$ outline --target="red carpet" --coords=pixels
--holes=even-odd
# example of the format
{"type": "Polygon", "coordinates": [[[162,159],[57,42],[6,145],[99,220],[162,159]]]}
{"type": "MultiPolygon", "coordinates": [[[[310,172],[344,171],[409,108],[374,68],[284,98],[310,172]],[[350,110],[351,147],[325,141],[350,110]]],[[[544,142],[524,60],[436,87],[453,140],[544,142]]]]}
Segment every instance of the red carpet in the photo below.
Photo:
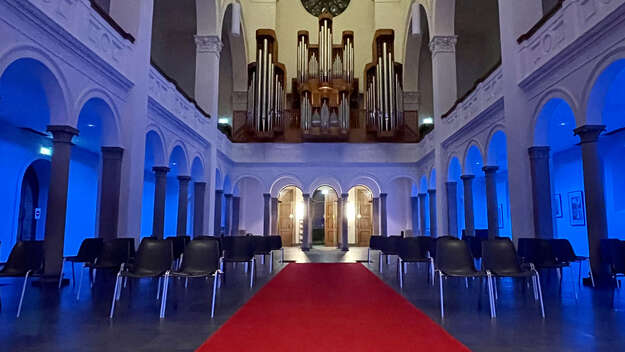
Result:
{"type": "Polygon", "coordinates": [[[289,264],[197,350],[201,352],[216,351],[386,351],[469,351],[464,346],[374,275],[361,264],[289,264]]]}

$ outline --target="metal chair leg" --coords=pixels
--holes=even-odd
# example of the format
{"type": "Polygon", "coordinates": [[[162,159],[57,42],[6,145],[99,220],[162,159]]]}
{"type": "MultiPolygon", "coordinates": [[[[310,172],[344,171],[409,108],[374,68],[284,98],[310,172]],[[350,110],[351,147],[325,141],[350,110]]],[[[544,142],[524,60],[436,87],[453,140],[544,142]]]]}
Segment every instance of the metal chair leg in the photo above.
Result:
{"type": "Polygon", "coordinates": [[[569,270],[571,273],[571,281],[573,288],[576,302],[578,299],[578,293],[577,286],[574,280],[574,270],[572,264],[570,267],[569,265],[569,270]]]}
{"type": "Polygon", "coordinates": [[[383,255],[381,251],[379,254],[379,272],[382,273],[383,273],[383,261],[382,263],[383,255]]]}
{"type": "Polygon", "coordinates": [[[20,298],[16,317],[19,318],[21,313],[21,310],[26,289],[28,280],[31,273],[31,270],[28,270],[25,275],[24,281],[20,298]]]}
{"type": "Polygon", "coordinates": [[[399,276],[400,288],[403,288],[403,264],[401,259],[399,258],[397,263],[399,272],[399,276]]]}
{"type": "Polygon", "coordinates": [[[80,278],[78,283],[78,287],[76,296],[76,300],[78,301],[80,296],[81,289],[85,268],[83,268],[85,267],[81,268],[80,278]]]}
{"type": "Polygon", "coordinates": [[[91,283],[91,287],[89,288],[93,288],[94,284],[95,284],[96,276],[96,272],[97,272],[95,268],[93,268],[92,270],[91,277],[92,275],[91,283]]]}
{"type": "Polygon", "coordinates": [[[159,277],[158,279],[157,292],[156,296],[156,300],[159,300],[161,291],[162,277],[159,277]]]}
{"type": "Polygon", "coordinates": [[[588,260],[589,266],[588,264],[589,268],[589,272],[591,280],[592,285],[593,289],[595,286],[595,282],[593,274],[591,265],[590,264],[590,260],[588,260]]]}
{"type": "MultiPolygon", "coordinates": [[[[167,302],[168,286],[169,281],[170,273],[168,270],[165,274],[163,282],[163,294],[161,299],[160,316],[161,319],[165,317],[166,306],[167,302]]],[[[160,286],[160,279],[159,277],[159,288],[160,286]]]]}
{"type": "Polygon", "coordinates": [[[279,262],[284,263],[284,248],[281,248],[281,261],[279,262]]]}
{"type": "Polygon", "coordinates": [[[254,279],[255,273],[255,258],[252,258],[251,263],[250,283],[250,288],[254,287],[253,286],[254,279]]]}
{"type": "Polygon", "coordinates": [[[66,260],[67,259],[63,258],[62,263],[61,269],[59,277],[58,286],[59,290],[61,288],[62,284],[63,273],[64,267],[66,260]]]}
{"type": "Polygon", "coordinates": [[[223,280],[219,280],[218,288],[219,287],[220,289],[222,285],[222,281],[225,280],[224,264],[223,259],[224,258],[220,258],[219,261],[219,269],[222,274],[223,272],[223,280]]]}
{"type": "Polygon", "coordinates": [[[270,254],[270,258],[269,269],[270,273],[273,272],[273,251],[271,251],[270,254]]]}
{"type": "MultiPolygon", "coordinates": [[[[75,268],[74,262],[71,262],[72,276],[72,286],[75,287],[76,280],[75,279],[75,268]]],[[[63,269],[62,271],[61,269],[61,279],[62,277],[63,269]]]]}
{"type": "Polygon", "coordinates": [[[218,284],[219,278],[219,272],[216,272],[214,276],[213,290],[212,294],[211,313],[211,318],[215,317],[214,316],[215,306],[215,302],[216,292],[218,284]]]}
{"type": "Polygon", "coordinates": [[[114,314],[115,306],[116,302],[119,298],[118,299],[119,295],[118,295],[120,288],[120,284],[121,272],[117,274],[114,292],[112,302],[110,313],[109,317],[112,319],[114,314]]]}
{"type": "Polygon", "coordinates": [[[470,287],[468,285],[468,277],[465,277],[465,288],[466,288],[470,287]]]}
{"type": "Polygon", "coordinates": [[[493,281],[494,277],[492,276],[490,272],[487,272],[487,280],[489,293],[490,313],[491,319],[496,317],[496,308],[493,290],[493,281]]]}
{"type": "Polygon", "coordinates": [[[367,248],[367,263],[371,263],[370,254],[370,248],[367,248]]]}
{"type": "Polygon", "coordinates": [[[537,287],[538,294],[540,302],[541,310],[541,315],[544,320],[545,317],[544,308],[542,292],[540,280],[540,277],[538,271],[534,270],[535,278],[536,278],[535,282],[537,287]]]}
{"type": "Polygon", "coordinates": [[[443,284],[443,276],[442,272],[439,271],[439,277],[440,297],[440,305],[441,319],[444,319],[444,303],[443,284]]]}

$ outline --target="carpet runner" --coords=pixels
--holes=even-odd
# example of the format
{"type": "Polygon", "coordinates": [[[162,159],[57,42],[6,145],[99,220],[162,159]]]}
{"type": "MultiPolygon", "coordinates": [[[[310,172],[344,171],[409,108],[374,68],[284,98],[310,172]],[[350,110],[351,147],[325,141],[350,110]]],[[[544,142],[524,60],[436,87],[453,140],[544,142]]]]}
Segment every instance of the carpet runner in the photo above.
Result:
{"type": "Polygon", "coordinates": [[[258,292],[196,351],[202,352],[215,351],[427,351],[468,351],[468,349],[362,265],[341,263],[331,264],[314,263],[310,264],[290,264],[258,292]]]}

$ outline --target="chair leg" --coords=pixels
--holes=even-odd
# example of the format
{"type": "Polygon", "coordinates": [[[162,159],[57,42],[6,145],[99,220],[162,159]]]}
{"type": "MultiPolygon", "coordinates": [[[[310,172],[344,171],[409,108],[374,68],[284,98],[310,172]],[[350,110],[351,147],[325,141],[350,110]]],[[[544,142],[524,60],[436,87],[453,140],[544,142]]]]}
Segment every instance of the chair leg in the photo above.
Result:
{"type": "Polygon", "coordinates": [[[63,275],[64,265],[66,261],[65,257],[62,261],[61,271],[60,272],[58,284],[58,288],[60,289],[62,285],[62,281],[63,275]]]}
{"type": "MultiPolygon", "coordinates": [[[[75,273],[74,262],[71,262],[72,276],[72,286],[75,287],[76,280],[75,279],[75,273]]],[[[61,271],[61,275],[63,272],[61,269],[61,271]]],[[[62,275],[61,276],[62,279],[62,275]]]]}
{"type": "Polygon", "coordinates": [[[189,277],[185,278],[185,289],[188,288],[188,282],[189,282],[188,278],[189,277]]]}
{"type": "MultiPolygon", "coordinates": [[[[78,301],[80,296],[81,289],[85,268],[83,268],[85,267],[81,268],[80,278],[79,279],[77,292],[76,296],[76,300],[78,301]]],[[[73,263],[72,264],[73,266],[73,263]]]]}
{"type": "Polygon", "coordinates": [[[404,272],[403,268],[403,264],[401,258],[398,258],[397,267],[398,265],[399,274],[399,278],[400,288],[403,288],[403,272],[404,272]]]}
{"type": "Polygon", "coordinates": [[[281,261],[279,262],[284,263],[284,248],[281,248],[281,261]]]}
{"type": "Polygon", "coordinates": [[[273,251],[270,251],[270,258],[269,269],[270,273],[273,272],[273,251]]]}
{"type": "Polygon", "coordinates": [[[367,263],[371,263],[370,254],[370,248],[367,248],[367,263]]]}
{"type": "Polygon", "coordinates": [[[538,271],[534,270],[536,287],[538,292],[539,300],[540,300],[541,314],[542,318],[545,318],[544,308],[542,292],[540,280],[540,277],[538,271]]]}
{"type": "Polygon", "coordinates": [[[496,277],[493,277],[492,283],[493,281],[493,287],[495,300],[498,300],[498,293],[497,282],[496,277]]]}
{"type": "Polygon", "coordinates": [[[531,278],[532,279],[532,283],[533,293],[535,301],[537,301],[539,299],[538,294],[537,286],[536,282],[536,278],[533,274],[531,278]]]}
{"type": "Polygon", "coordinates": [[[390,255],[386,255],[386,264],[389,265],[390,265],[390,255]]]}
{"type": "Polygon", "coordinates": [[[91,287],[89,288],[93,288],[93,287],[95,283],[96,278],[96,274],[97,270],[94,268],[93,270],[92,268],[91,279],[91,287]]]}
{"type": "Polygon", "coordinates": [[[218,287],[221,288],[222,284],[222,280],[223,282],[225,279],[224,265],[223,258],[220,258],[219,261],[219,268],[221,273],[223,273],[223,279],[218,281],[220,282],[219,283],[218,287]]]}
{"type": "Polygon", "coordinates": [[[470,287],[468,285],[468,277],[465,277],[465,288],[466,288],[470,287]]]}
{"type": "Polygon", "coordinates": [[[487,279],[489,295],[490,311],[490,313],[491,319],[496,317],[496,309],[494,296],[493,289],[493,279],[494,279],[490,272],[488,272],[487,275],[487,279]]]}
{"type": "Polygon", "coordinates": [[[441,319],[444,319],[444,303],[443,284],[443,276],[442,272],[439,271],[439,278],[440,298],[440,305],[441,319]]]}
{"type": "Polygon", "coordinates": [[[573,288],[576,301],[578,300],[578,293],[577,286],[574,280],[574,270],[572,265],[568,267],[571,274],[571,281],[573,288]]]}
{"type": "MultiPolygon", "coordinates": [[[[250,288],[254,287],[253,286],[254,279],[255,273],[255,258],[252,258],[251,263],[250,283],[250,288]]],[[[247,263],[246,264],[247,266],[247,263]]]]}
{"type": "Polygon", "coordinates": [[[383,255],[381,251],[379,254],[379,272],[382,273],[383,273],[383,255]]]}
{"type": "Polygon", "coordinates": [[[435,277],[435,273],[434,262],[433,258],[430,258],[430,275],[431,285],[434,286],[435,277]]]}
{"type": "Polygon", "coordinates": [[[264,265],[265,263],[265,256],[263,253],[261,256],[261,265],[264,265]]]}
{"type": "Polygon", "coordinates": [[[216,272],[214,276],[213,290],[212,294],[211,313],[211,318],[215,317],[214,316],[215,306],[215,302],[216,292],[218,284],[219,278],[219,272],[216,272]]]}
{"type": "Polygon", "coordinates": [[[121,272],[117,274],[114,292],[112,302],[110,313],[109,317],[112,319],[113,318],[116,301],[117,301],[119,296],[118,294],[120,290],[120,284],[121,272]]]}
{"type": "Polygon", "coordinates": [[[127,286],[128,277],[124,277],[123,280],[123,288],[126,288],[127,286]]]}
{"type": "Polygon", "coordinates": [[[156,296],[156,300],[159,300],[161,291],[162,277],[159,277],[158,279],[157,292],[156,296]]]}
{"type": "MultiPolygon", "coordinates": [[[[160,316],[161,319],[165,317],[166,306],[167,302],[168,290],[168,286],[170,274],[169,272],[166,272],[164,277],[163,284],[163,294],[161,299],[160,316]]],[[[159,277],[159,288],[160,286],[160,279],[159,277]]]]}
{"type": "MultiPolygon", "coordinates": [[[[246,262],[244,266],[244,272],[247,273],[248,271],[248,269],[249,263],[246,262]]],[[[236,266],[236,263],[235,264],[236,266]]]]}
{"type": "Polygon", "coordinates": [[[589,268],[589,272],[591,280],[592,285],[593,289],[595,286],[595,282],[591,266],[590,265],[590,260],[588,260],[589,266],[588,264],[589,268]]]}
{"type": "Polygon", "coordinates": [[[25,276],[21,294],[18,306],[17,314],[16,317],[19,318],[21,313],[21,310],[25,293],[28,281],[31,271],[29,271],[31,270],[27,271],[25,276]]]}

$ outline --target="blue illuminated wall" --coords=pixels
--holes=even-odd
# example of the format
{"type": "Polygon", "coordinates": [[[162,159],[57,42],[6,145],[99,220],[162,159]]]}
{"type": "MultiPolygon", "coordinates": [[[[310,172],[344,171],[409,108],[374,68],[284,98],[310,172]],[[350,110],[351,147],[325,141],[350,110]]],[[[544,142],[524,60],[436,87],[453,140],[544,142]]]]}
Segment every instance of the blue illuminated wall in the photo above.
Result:
{"type": "Polygon", "coordinates": [[[151,236],[153,228],[153,211],[154,201],[155,179],[153,171],[144,170],[144,180],[142,202],[141,234],[141,237],[151,236]]]}

